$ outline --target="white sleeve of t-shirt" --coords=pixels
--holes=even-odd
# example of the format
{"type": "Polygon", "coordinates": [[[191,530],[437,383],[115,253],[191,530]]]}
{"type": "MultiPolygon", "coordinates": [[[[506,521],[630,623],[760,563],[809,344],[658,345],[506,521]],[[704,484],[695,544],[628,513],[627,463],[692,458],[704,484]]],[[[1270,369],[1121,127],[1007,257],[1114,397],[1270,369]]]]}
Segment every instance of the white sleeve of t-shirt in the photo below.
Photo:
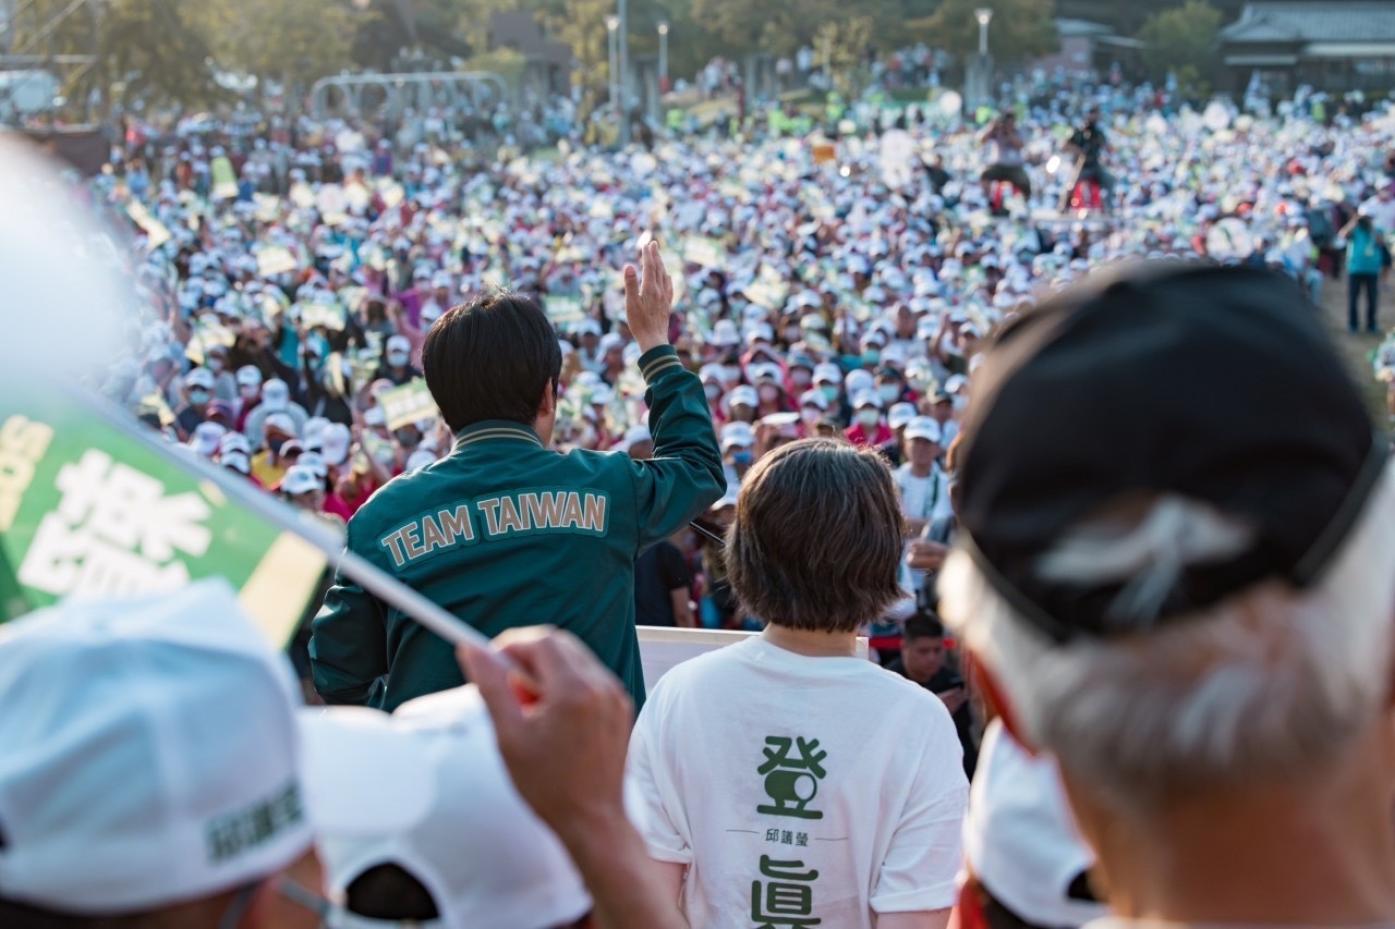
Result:
{"type": "Polygon", "coordinates": [[[945,716],[948,741],[943,737],[928,739],[902,814],[883,862],[870,899],[871,909],[877,913],[932,911],[952,907],[957,896],[956,877],[962,861],[962,824],[967,804],[968,785],[962,769],[962,754],[953,725],[945,716]]]}
{"type": "Polygon", "coordinates": [[[656,757],[661,750],[657,730],[660,714],[655,708],[654,693],[639,714],[632,734],[627,759],[627,804],[630,814],[646,843],[651,857],[660,861],[688,864],[693,860],[690,841],[677,824],[684,820],[670,813],[681,809],[679,799],[669,786],[671,782],[664,767],[662,758],[656,757]]]}

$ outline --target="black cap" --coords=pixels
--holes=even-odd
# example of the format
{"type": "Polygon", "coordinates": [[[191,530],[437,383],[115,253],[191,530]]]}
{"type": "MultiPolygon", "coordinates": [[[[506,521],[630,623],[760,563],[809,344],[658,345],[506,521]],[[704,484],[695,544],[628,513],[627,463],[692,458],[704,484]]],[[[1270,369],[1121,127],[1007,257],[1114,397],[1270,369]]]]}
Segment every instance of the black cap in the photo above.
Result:
{"type": "Polygon", "coordinates": [[[1058,643],[1079,636],[1123,634],[1207,607],[1266,578],[1281,578],[1300,588],[1316,580],[1354,523],[1383,468],[1386,444],[1376,439],[1368,412],[1320,324],[1320,313],[1289,278],[1261,270],[1168,262],[1117,268],[1049,299],[1005,328],[977,372],[959,460],[960,519],[965,545],[992,584],[1032,623],[1058,643]],[[1120,615],[1120,595],[1128,578],[1086,585],[1043,578],[1040,559],[1067,533],[1108,507],[1162,494],[1177,495],[1244,523],[1250,538],[1238,554],[1186,566],[1142,615],[1120,615]]]}

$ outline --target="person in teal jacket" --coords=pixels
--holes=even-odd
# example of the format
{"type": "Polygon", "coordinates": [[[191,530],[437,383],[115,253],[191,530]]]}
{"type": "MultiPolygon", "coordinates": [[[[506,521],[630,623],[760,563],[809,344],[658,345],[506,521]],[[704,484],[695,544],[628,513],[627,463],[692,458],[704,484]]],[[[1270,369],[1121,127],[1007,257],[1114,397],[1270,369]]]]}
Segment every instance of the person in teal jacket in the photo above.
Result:
{"type": "MultiPolygon", "coordinates": [[[[423,349],[424,378],[456,440],[452,454],[413,474],[399,477],[381,488],[347,524],[347,548],[423,594],[491,638],[511,627],[551,624],[574,632],[625,683],[638,708],[645,694],[634,616],[634,562],[640,551],[667,537],[716,501],[726,489],[722,461],[702,383],[682,366],[667,337],[673,290],[655,244],[641,253],[642,277],[632,265],[624,270],[629,328],[643,350],[640,360],[655,450],[653,459],[637,462],[625,454],[578,450],[563,454],[551,449],[561,358],[556,332],[535,301],[513,294],[491,295],[449,310],[429,331],[423,349]]],[[[464,683],[452,646],[340,574],[313,623],[309,649],[315,688],[328,703],[365,705],[390,711],[407,700],[464,683]]]]}
{"type": "Polygon", "coordinates": [[[1359,324],[1358,305],[1361,294],[1365,290],[1367,308],[1366,315],[1366,328],[1369,333],[1378,333],[1378,301],[1379,279],[1384,263],[1383,252],[1379,236],[1369,216],[1358,213],[1340,233],[1347,239],[1348,306],[1349,314],[1349,331],[1356,334],[1359,324]]]}

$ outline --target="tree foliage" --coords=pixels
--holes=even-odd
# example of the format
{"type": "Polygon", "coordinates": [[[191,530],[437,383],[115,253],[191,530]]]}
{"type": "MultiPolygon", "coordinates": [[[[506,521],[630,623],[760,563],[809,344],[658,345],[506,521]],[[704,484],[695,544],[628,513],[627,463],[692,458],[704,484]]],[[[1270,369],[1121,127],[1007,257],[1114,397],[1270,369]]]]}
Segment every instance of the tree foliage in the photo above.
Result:
{"type": "Polygon", "coordinates": [[[1051,0],[944,0],[935,12],[924,18],[912,21],[908,26],[916,38],[963,55],[976,53],[979,42],[979,28],[975,15],[976,7],[990,7],[994,13],[988,32],[990,54],[1000,63],[1014,63],[1054,52],[1059,46],[1054,20],[1054,9],[1051,0]]]}
{"type": "Polygon", "coordinates": [[[116,103],[138,99],[168,101],[190,105],[206,103],[218,97],[206,35],[190,14],[190,6],[173,0],[111,0],[102,4],[73,7],[68,0],[37,0],[22,7],[22,14],[15,17],[13,38],[15,53],[93,55],[93,67],[67,72],[64,93],[73,97],[93,80],[107,85],[116,103]]]}
{"type": "Polygon", "coordinates": [[[349,66],[356,15],[345,0],[206,0],[199,5],[215,60],[220,68],[285,82],[289,91],[304,91],[317,78],[338,72],[349,66]]]}
{"type": "Polygon", "coordinates": [[[1188,0],[1184,5],[1155,13],[1146,20],[1137,37],[1143,42],[1142,57],[1144,65],[1155,80],[1162,80],[1171,70],[1189,91],[1202,91],[1214,68],[1214,54],[1222,19],[1222,13],[1204,0],[1188,0]]]}
{"type": "Polygon", "coordinates": [[[872,44],[875,27],[873,17],[866,15],[858,15],[845,20],[825,22],[816,33],[813,46],[816,61],[828,68],[838,90],[847,97],[852,98],[858,96],[862,90],[867,51],[872,44]]]}

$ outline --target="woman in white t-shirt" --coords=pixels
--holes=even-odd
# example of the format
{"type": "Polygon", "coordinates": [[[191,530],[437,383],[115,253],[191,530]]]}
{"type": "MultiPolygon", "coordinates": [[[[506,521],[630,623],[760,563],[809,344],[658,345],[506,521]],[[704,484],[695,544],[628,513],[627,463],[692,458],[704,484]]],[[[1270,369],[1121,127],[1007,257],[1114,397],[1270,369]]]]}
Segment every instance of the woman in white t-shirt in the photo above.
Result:
{"type": "Polygon", "coordinates": [[[629,772],[642,833],[655,860],[666,863],[674,897],[693,929],[939,929],[947,923],[960,861],[960,827],[968,795],[955,728],[942,703],[922,688],[855,656],[857,628],[896,601],[903,523],[891,474],[877,453],[826,440],[807,440],[782,447],[759,461],[744,480],[726,552],[731,587],[749,611],[770,621],[763,634],[675,667],[656,685],[638,720],[630,747],[629,772]]]}

